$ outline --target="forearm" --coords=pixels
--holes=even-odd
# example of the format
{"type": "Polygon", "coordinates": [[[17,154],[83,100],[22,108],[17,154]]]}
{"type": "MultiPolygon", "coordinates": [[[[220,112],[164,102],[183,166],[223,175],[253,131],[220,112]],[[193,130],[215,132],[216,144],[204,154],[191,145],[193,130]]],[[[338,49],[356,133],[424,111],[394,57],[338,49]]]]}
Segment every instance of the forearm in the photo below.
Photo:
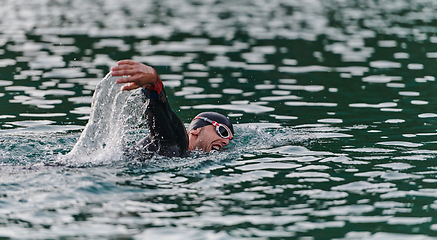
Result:
{"type": "Polygon", "coordinates": [[[172,110],[166,96],[165,90],[162,86],[162,81],[158,78],[157,83],[153,86],[145,86],[142,91],[145,98],[149,100],[145,113],[147,123],[150,133],[150,137],[156,141],[168,144],[176,144],[180,146],[181,150],[185,151],[188,140],[185,128],[182,122],[172,110]]]}
{"type": "Polygon", "coordinates": [[[150,132],[149,136],[158,146],[162,145],[171,146],[178,146],[182,154],[187,148],[188,139],[185,128],[182,122],[172,110],[167,100],[163,84],[156,71],[152,67],[130,60],[122,60],[117,63],[118,65],[111,69],[111,74],[114,76],[125,76],[122,78],[117,79],[117,83],[123,84],[127,83],[121,90],[132,90],[137,88],[141,88],[145,98],[148,102],[145,114],[147,120],[147,124],[150,132]]]}

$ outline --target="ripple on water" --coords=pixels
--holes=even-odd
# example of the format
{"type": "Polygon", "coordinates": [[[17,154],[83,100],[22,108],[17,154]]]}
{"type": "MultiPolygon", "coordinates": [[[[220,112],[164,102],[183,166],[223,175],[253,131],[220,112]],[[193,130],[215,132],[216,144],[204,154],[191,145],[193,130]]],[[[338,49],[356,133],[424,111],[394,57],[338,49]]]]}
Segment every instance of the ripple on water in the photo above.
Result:
{"type": "Polygon", "coordinates": [[[420,92],[408,91],[401,91],[400,90],[399,95],[404,96],[420,96],[420,92]]]}
{"type": "Polygon", "coordinates": [[[386,153],[393,152],[397,151],[393,149],[375,148],[368,147],[365,147],[361,148],[346,148],[342,150],[345,151],[356,152],[367,153],[386,153]]]}
{"type": "Polygon", "coordinates": [[[339,104],[336,103],[320,102],[296,102],[298,101],[292,102],[288,101],[284,103],[286,104],[284,105],[293,106],[303,106],[320,107],[335,107],[339,104]]]}
{"type": "Polygon", "coordinates": [[[235,168],[244,171],[262,170],[269,169],[273,169],[271,170],[278,169],[293,169],[301,166],[303,166],[299,164],[283,163],[259,163],[255,164],[250,164],[238,167],[235,168]]]}
{"type": "Polygon", "coordinates": [[[424,69],[424,65],[423,64],[415,63],[411,63],[407,65],[407,68],[411,70],[422,70],[424,69]]]}
{"type": "Polygon", "coordinates": [[[0,86],[9,86],[13,84],[13,82],[12,81],[0,80],[0,86]]]}
{"type": "Polygon", "coordinates": [[[424,145],[421,143],[416,143],[404,141],[387,141],[385,142],[377,142],[376,144],[388,146],[398,146],[407,147],[416,148],[424,145]]]}
{"type": "Polygon", "coordinates": [[[0,115],[0,119],[17,118],[15,117],[17,116],[11,115],[0,115]]]}
{"type": "Polygon", "coordinates": [[[291,116],[277,115],[271,115],[269,116],[276,118],[274,119],[283,120],[295,120],[299,118],[295,116],[291,116]]]}
{"type": "MultiPolygon", "coordinates": [[[[326,191],[318,189],[313,189],[315,190],[305,190],[295,191],[296,194],[303,196],[307,196],[314,199],[329,199],[333,200],[342,199],[348,196],[349,194],[345,192],[335,191],[326,191]]],[[[327,214],[332,215],[337,215],[338,213],[324,211],[320,211],[318,212],[313,212],[312,216],[313,215],[320,216],[327,216],[327,214]]]]}
{"type": "Polygon", "coordinates": [[[135,61],[143,62],[153,66],[181,66],[186,63],[189,63],[193,61],[193,57],[190,56],[178,57],[163,55],[155,55],[151,56],[134,56],[132,59],[135,61]]]}
{"type": "Polygon", "coordinates": [[[29,67],[31,67],[33,69],[44,69],[61,68],[66,66],[66,62],[64,61],[62,56],[52,55],[50,56],[38,55],[35,59],[29,62],[29,67]]]}
{"type": "Polygon", "coordinates": [[[325,87],[320,85],[305,85],[307,86],[299,85],[279,85],[277,86],[279,89],[286,90],[303,90],[309,92],[317,92],[321,91],[325,89],[325,87]]]}
{"type": "Polygon", "coordinates": [[[234,111],[242,111],[248,113],[257,113],[270,112],[276,110],[274,109],[275,108],[258,105],[257,103],[250,103],[246,104],[220,104],[216,105],[210,104],[195,105],[191,107],[194,109],[203,109],[203,110],[220,109],[234,111]]]}
{"type": "Polygon", "coordinates": [[[406,121],[403,119],[390,119],[383,121],[386,123],[394,124],[403,123],[406,121]]]}
{"type": "Polygon", "coordinates": [[[20,103],[24,105],[30,105],[35,106],[42,109],[50,109],[55,108],[54,104],[60,104],[64,101],[58,99],[52,100],[48,100],[36,98],[26,97],[28,96],[24,96],[18,95],[20,96],[14,96],[14,99],[8,101],[11,103],[20,103]]]}
{"type": "Polygon", "coordinates": [[[344,191],[355,192],[359,192],[373,190],[378,189],[378,191],[389,191],[396,190],[396,185],[392,183],[371,183],[364,181],[356,181],[358,182],[353,182],[345,184],[332,187],[333,190],[344,191]]]}
{"type": "Polygon", "coordinates": [[[78,68],[54,68],[50,71],[43,74],[44,79],[45,78],[82,78],[86,76],[86,73],[83,72],[82,69],[78,68]]]}
{"type": "Polygon", "coordinates": [[[401,63],[389,61],[381,60],[377,60],[379,61],[373,61],[369,63],[370,66],[376,68],[401,68],[401,63]]]}
{"type": "Polygon", "coordinates": [[[50,117],[61,117],[66,116],[66,113],[42,113],[44,114],[38,113],[20,113],[19,116],[26,117],[39,117],[43,118],[50,117]]]}
{"type": "MultiPolygon", "coordinates": [[[[138,234],[134,234],[134,239],[163,239],[167,238],[170,239],[210,239],[214,238],[219,239],[223,239],[236,240],[241,238],[230,235],[223,231],[217,233],[212,230],[199,230],[195,228],[181,227],[172,228],[168,227],[161,227],[159,228],[150,228],[138,234]]],[[[252,234],[249,229],[247,233],[252,234]]],[[[233,235],[239,235],[234,233],[233,235]]]]}
{"type": "Polygon", "coordinates": [[[378,167],[389,168],[393,170],[404,170],[409,169],[415,167],[411,165],[406,163],[388,163],[386,164],[379,164],[374,166],[378,167]]]}
{"type": "Polygon", "coordinates": [[[343,121],[342,119],[332,118],[327,118],[323,119],[318,119],[317,122],[324,123],[342,123],[343,121]]]}
{"type": "Polygon", "coordinates": [[[41,98],[49,95],[56,96],[72,96],[76,94],[74,91],[71,91],[59,89],[52,89],[48,90],[27,90],[25,91],[29,96],[41,98]]]}
{"type": "MultiPolygon", "coordinates": [[[[328,4],[317,1],[166,1],[84,1],[54,2],[17,0],[5,3],[0,9],[2,34],[0,40],[1,98],[9,107],[3,108],[0,153],[3,183],[8,181],[0,212],[6,214],[4,237],[19,238],[67,238],[73,236],[81,238],[188,239],[296,238],[327,236],[348,239],[431,239],[437,226],[430,215],[437,208],[433,160],[435,156],[433,120],[436,116],[432,107],[434,77],[429,65],[437,56],[432,49],[437,40],[433,29],[428,26],[436,19],[435,6],[428,1],[399,1],[394,5],[362,1],[358,8],[353,1],[332,1],[328,4]],[[28,162],[51,160],[56,152],[67,152],[79,136],[65,132],[79,130],[84,127],[74,125],[75,121],[89,119],[93,91],[108,67],[115,65],[119,57],[130,57],[158,68],[170,95],[177,98],[172,105],[184,118],[200,109],[223,109],[235,121],[239,134],[233,147],[227,151],[168,161],[156,157],[149,163],[107,163],[117,152],[99,151],[103,164],[72,162],[69,168],[51,167],[49,171],[33,170],[39,167],[28,162]],[[362,115],[372,123],[363,128],[348,125],[352,116],[359,121],[362,115]],[[11,174],[9,162],[25,165],[11,174]],[[401,229],[409,234],[387,233],[401,229]],[[376,224],[381,231],[373,234],[376,224]],[[301,126],[286,127],[296,122],[301,126]],[[377,114],[367,114],[375,108],[377,114]]],[[[133,133],[132,138],[141,136],[133,133]]]]}
{"type": "Polygon", "coordinates": [[[278,67],[279,72],[290,73],[302,73],[321,72],[328,72],[332,70],[332,68],[323,66],[312,65],[314,66],[306,66],[292,67],[288,66],[278,67]]]}
{"type": "Polygon", "coordinates": [[[0,67],[3,67],[12,66],[16,64],[16,60],[10,59],[0,59],[0,67]]]}
{"type": "Polygon", "coordinates": [[[421,113],[423,114],[419,114],[418,117],[421,118],[433,118],[437,117],[437,114],[435,113],[421,113]]]}
{"type": "Polygon", "coordinates": [[[385,108],[396,107],[397,105],[397,103],[393,102],[387,102],[383,103],[376,104],[362,103],[355,103],[349,104],[349,107],[360,108],[385,108]]]}
{"type": "Polygon", "coordinates": [[[278,153],[288,155],[307,156],[318,156],[329,155],[333,154],[329,152],[313,151],[307,149],[307,148],[300,146],[283,146],[275,148],[266,150],[262,150],[262,152],[269,153],[278,153]]]}
{"type": "Polygon", "coordinates": [[[395,80],[399,80],[400,77],[395,76],[377,75],[373,75],[365,77],[361,80],[364,82],[375,83],[390,83],[390,82],[395,80]]]}
{"type": "Polygon", "coordinates": [[[129,51],[130,49],[130,45],[126,44],[123,39],[101,39],[101,40],[93,44],[95,49],[100,49],[108,47],[113,47],[119,49],[117,50],[123,52],[125,51],[129,51]]]}
{"type": "Polygon", "coordinates": [[[69,103],[70,102],[73,102],[75,104],[91,104],[92,100],[92,97],[88,96],[83,96],[81,97],[74,97],[68,98],[69,103]]]}

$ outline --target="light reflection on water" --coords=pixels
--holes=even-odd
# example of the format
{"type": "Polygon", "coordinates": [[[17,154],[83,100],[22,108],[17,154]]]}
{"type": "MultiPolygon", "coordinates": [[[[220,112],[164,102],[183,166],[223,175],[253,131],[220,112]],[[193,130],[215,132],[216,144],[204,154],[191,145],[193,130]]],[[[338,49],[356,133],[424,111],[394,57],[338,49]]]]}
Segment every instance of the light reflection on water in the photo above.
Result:
{"type": "MultiPolygon", "coordinates": [[[[38,1],[4,1],[0,10],[0,226],[0,237],[24,239],[62,237],[155,239],[236,239],[245,238],[268,239],[306,238],[355,239],[434,239],[437,223],[433,218],[437,204],[435,187],[437,170],[433,163],[436,154],[435,65],[437,56],[436,7],[432,1],[365,2],[361,1],[171,1],[38,1]],[[64,158],[73,148],[90,117],[92,96],[97,85],[117,60],[129,58],[155,66],[163,80],[173,108],[186,124],[199,111],[214,110],[227,114],[236,124],[237,137],[227,152],[195,153],[185,159],[167,159],[154,156],[147,163],[121,157],[118,141],[108,141],[122,131],[127,139],[123,144],[131,144],[146,134],[147,130],[115,126],[96,135],[96,142],[106,143],[93,148],[84,144],[75,158],[64,158]]],[[[127,106],[118,98],[114,98],[116,106],[127,106]]]]}

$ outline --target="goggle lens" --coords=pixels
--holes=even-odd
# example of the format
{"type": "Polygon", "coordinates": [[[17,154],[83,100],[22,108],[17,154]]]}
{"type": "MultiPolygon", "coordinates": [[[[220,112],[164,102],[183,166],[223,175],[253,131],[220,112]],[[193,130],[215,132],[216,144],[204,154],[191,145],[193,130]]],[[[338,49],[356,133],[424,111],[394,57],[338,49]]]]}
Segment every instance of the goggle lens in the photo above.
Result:
{"type": "Polygon", "coordinates": [[[221,136],[223,138],[229,138],[230,134],[228,130],[223,125],[219,125],[216,129],[217,133],[218,131],[219,136],[221,136]]]}
{"type": "Polygon", "coordinates": [[[224,124],[218,123],[209,119],[205,117],[196,117],[193,119],[201,119],[207,122],[212,124],[213,125],[216,132],[220,137],[227,139],[232,140],[230,131],[224,124]]]}

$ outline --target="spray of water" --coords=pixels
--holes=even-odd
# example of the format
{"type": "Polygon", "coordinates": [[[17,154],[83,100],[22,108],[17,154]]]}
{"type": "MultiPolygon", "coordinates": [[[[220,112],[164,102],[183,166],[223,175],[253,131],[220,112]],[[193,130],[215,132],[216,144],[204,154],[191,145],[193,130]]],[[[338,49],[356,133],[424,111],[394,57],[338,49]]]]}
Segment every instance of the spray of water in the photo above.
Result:
{"type": "Polygon", "coordinates": [[[133,129],[137,129],[142,122],[142,114],[145,108],[145,102],[141,99],[139,90],[128,92],[121,91],[121,86],[115,83],[118,77],[114,77],[108,73],[97,86],[93,95],[92,108],[89,121],[71,152],[59,159],[67,164],[84,164],[88,163],[93,165],[116,161],[120,159],[123,153],[122,148],[130,141],[129,137],[133,134],[129,134],[133,129]]]}

